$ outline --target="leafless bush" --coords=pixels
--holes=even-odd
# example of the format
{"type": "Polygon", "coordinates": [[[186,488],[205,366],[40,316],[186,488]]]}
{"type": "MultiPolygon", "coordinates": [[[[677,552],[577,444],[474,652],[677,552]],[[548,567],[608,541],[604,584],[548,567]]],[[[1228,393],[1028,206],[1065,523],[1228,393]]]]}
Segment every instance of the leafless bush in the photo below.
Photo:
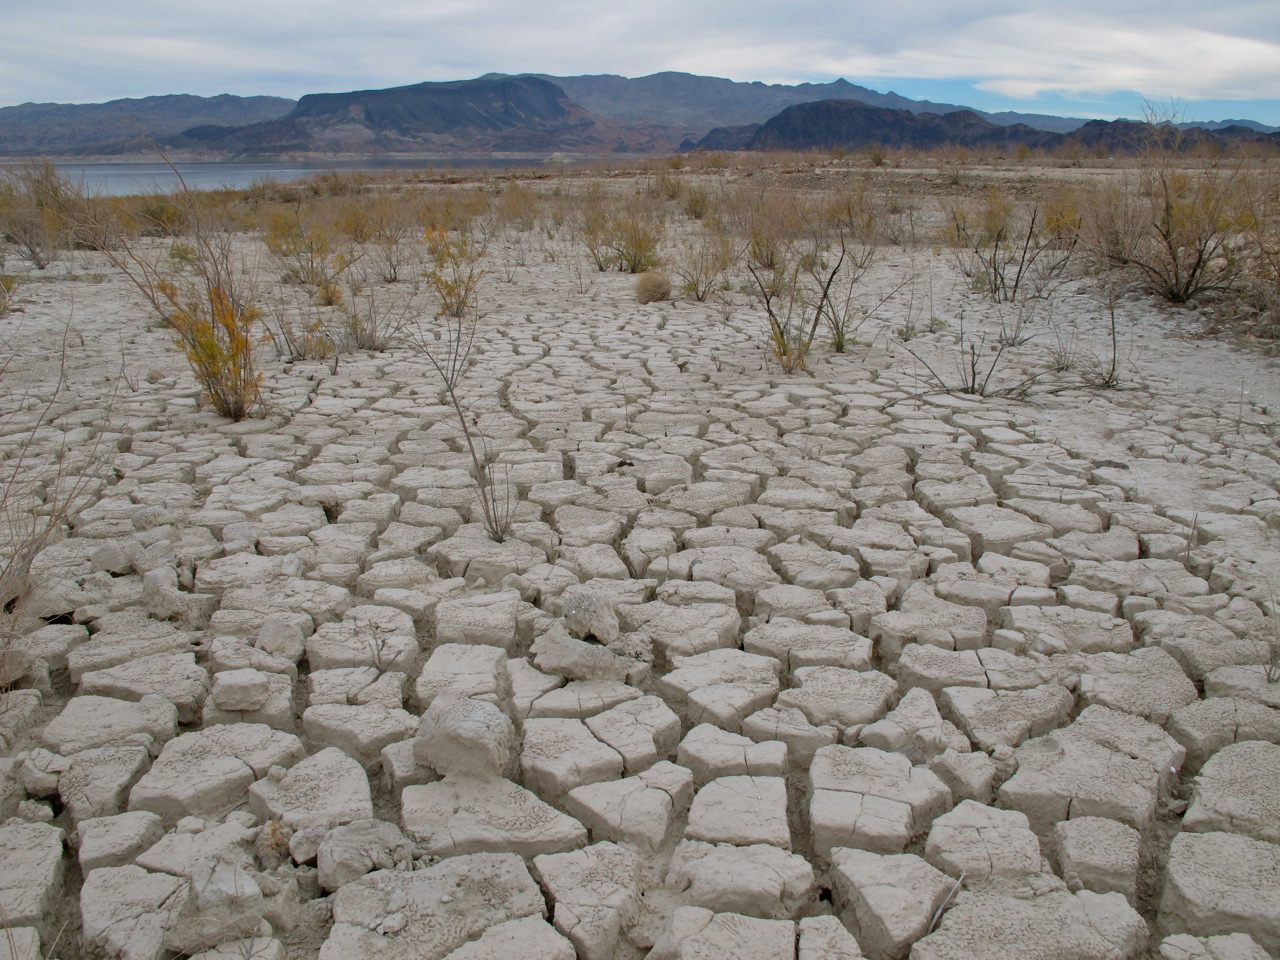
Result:
{"type": "Polygon", "coordinates": [[[278,357],[288,360],[322,360],[328,358],[335,348],[335,340],[329,328],[328,318],[322,309],[307,301],[302,303],[285,303],[275,305],[269,316],[263,317],[268,337],[278,357]]]}
{"type": "Polygon", "coordinates": [[[1024,221],[1019,217],[1012,204],[993,188],[976,217],[961,207],[952,207],[950,228],[959,247],[957,263],[974,288],[997,302],[1013,302],[1043,295],[1064,278],[1077,241],[1074,233],[1065,238],[1045,229],[1039,205],[1033,206],[1024,221]]]}
{"type": "Polygon", "coordinates": [[[418,325],[411,335],[412,342],[441,379],[446,401],[455,412],[472,465],[472,477],[476,487],[485,531],[492,541],[502,543],[510,533],[512,507],[509,483],[498,484],[495,466],[460,393],[461,384],[472,367],[479,327],[479,318],[474,313],[461,317],[454,317],[446,312],[441,314],[432,326],[418,325]]]}
{"type": "Polygon", "coordinates": [[[1066,372],[1075,368],[1080,361],[1081,350],[1077,334],[1074,330],[1065,331],[1060,324],[1050,323],[1049,328],[1053,339],[1047,346],[1050,372],[1059,373],[1066,372]]]}
{"type": "Polygon", "coordinates": [[[833,315],[832,299],[836,282],[850,259],[843,235],[838,235],[839,250],[826,257],[815,248],[801,252],[793,246],[752,248],[746,259],[746,266],[754,282],[758,299],[765,310],[768,322],[768,348],[786,374],[804,370],[817,332],[824,323],[830,323],[833,315]]]}
{"type": "Polygon", "coordinates": [[[32,664],[22,645],[22,636],[40,622],[38,600],[31,581],[31,571],[41,553],[68,530],[71,520],[97,488],[106,461],[99,436],[89,443],[69,443],[64,432],[54,424],[66,389],[70,325],[64,328],[57,377],[51,385],[40,387],[14,375],[15,344],[0,343],[0,602],[0,690],[20,679],[32,664]]]}
{"type": "Polygon", "coordinates": [[[726,275],[736,258],[730,239],[721,232],[702,234],[696,239],[682,247],[674,261],[673,268],[681,281],[680,288],[682,293],[696,301],[703,302],[717,289],[723,285],[726,275]]]}
{"type": "MultiPolygon", "coordinates": [[[[945,377],[917,351],[904,344],[904,349],[924,367],[928,374],[925,389],[911,396],[915,397],[940,393],[970,395],[984,398],[1001,397],[1020,399],[1026,397],[1043,374],[1037,372],[1011,381],[996,378],[1005,356],[1008,346],[998,343],[988,346],[985,337],[974,338],[967,336],[961,321],[955,355],[953,359],[956,376],[952,378],[945,377]]],[[[895,399],[885,406],[899,402],[895,399]]]]}
{"type": "MultiPolygon", "coordinates": [[[[497,482],[495,464],[461,394],[461,385],[474,364],[480,321],[477,305],[477,287],[472,285],[469,296],[462,299],[445,299],[445,295],[436,290],[441,297],[441,307],[434,322],[429,324],[417,320],[407,334],[410,342],[441,379],[445,400],[456,414],[466,448],[472,463],[472,475],[480,505],[484,528],[492,541],[502,543],[510,533],[512,507],[509,482],[497,482]]],[[[473,278],[477,286],[481,277],[477,272],[473,278]]]]}
{"type": "Polygon", "coordinates": [[[1120,385],[1118,324],[1116,314],[1116,306],[1121,292],[1116,287],[1104,288],[1101,298],[1108,312],[1109,342],[1109,353],[1101,357],[1091,352],[1082,353],[1079,360],[1082,377],[1087,385],[1101,389],[1113,389],[1120,385]]]}
{"type": "Polygon", "coordinates": [[[1029,342],[1034,335],[1031,329],[1043,315],[1046,325],[1050,325],[1052,321],[1052,305],[1050,301],[1030,298],[1021,298],[1013,304],[1013,316],[1008,316],[1002,308],[999,313],[1000,330],[997,342],[1012,347],[1021,346],[1029,342]]]}
{"type": "Polygon", "coordinates": [[[261,375],[256,366],[255,349],[260,337],[257,326],[260,319],[255,278],[234,253],[234,236],[227,230],[206,228],[199,206],[175,167],[170,166],[181,185],[173,200],[189,210],[189,241],[173,248],[179,255],[176,259],[154,255],[155,251],[119,232],[104,252],[112,264],[120,269],[168,327],[178,347],[182,350],[206,399],[218,414],[237,421],[256,414],[260,405],[261,375]]]}
{"type": "Polygon", "coordinates": [[[379,289],[375,284],[351,284],[348,296],[340,308],[340,346],[344,349],[384,351],[401,341],[413,328],[421,312],[419,300],[420,286],[416,283],[409,285],[402,284],[392,289],[379,289]]]}
{"type": "Polygon", "coordinates": [[[16,275],[0,274],[0,317],[6,315],[14,302],[16,293],[22,282],[22,278],[16,275]]]}

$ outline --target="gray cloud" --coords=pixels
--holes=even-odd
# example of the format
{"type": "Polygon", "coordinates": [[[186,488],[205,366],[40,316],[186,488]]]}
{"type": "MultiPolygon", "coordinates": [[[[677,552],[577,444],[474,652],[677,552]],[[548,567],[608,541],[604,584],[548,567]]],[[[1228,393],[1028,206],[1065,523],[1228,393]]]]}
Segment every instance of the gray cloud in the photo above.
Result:
{"type": "Polygon", "coordinates": [[[373,87],[474,76],[488,71],[566,74],[611,72],[634,76],[671,69],[749,80],[792,82],[843,76],[873,85],[877,77],[966,80],[985,92],[1023,101],[1043,95],[1098,96],[1136,90],[1156,98],[1253,100],[1280,99],[1280,3],[1225,0],[1208,8],[1201,0],[988,0],[980,5],[944,0],[907,0],[897,3],[794,0],[784,8],[774,0],[653,0],[641,6],[602,5],[584,0],[386,0],[376,5],[334,0],[230,0],[201,6],[151,0],[124,0],[105,13],[100,0],[10,0],[0,47],[0,104],[37,100],[91,101],[168,92],[300,95],[305,92],[373,87]]]}

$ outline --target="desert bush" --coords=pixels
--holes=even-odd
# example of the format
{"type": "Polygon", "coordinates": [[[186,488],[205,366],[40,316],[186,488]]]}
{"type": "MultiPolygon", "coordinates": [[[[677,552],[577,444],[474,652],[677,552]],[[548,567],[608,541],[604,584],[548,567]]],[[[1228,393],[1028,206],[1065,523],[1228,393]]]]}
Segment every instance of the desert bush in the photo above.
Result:
{"type": "Polygon", "coordinates": [[[664,301],[671,299],[672,287],[670,276],[664,271],[651,270],[636,275],[634,286],[637,302],[641,304],[664,301]]]}
{"type": "Polygon", "coordinates": [[[460,393],[461,384],[474,364],[475,350],[479,327],[479,317],[473,310],[457,317],[443,312],[432,325],[417,324],[411,334],[411,341],[441,379],[446,403],[455,411],[472,465],[472,477],[480,503],[483,526],[491,540],[501,543],[509,536],[511,524],[511,499],[509,482],[499,483],[496,476],[495,463],[477,430],[460,393]]]}
{"type": "Polygon", "coordinates": [[[513,227],[519,231],[527,233],[536,226],[542,210],[541,198],[535,190],[518,182],[512,181],[497,195],[493,205],[493,212],[499,224],[513,227]]]}
{"type": "Polygon", "coordinates": [[[701,220],[708,216],[712,209],[712,200],[710,192],[704,187],[695,184],[689,186],[685,191],[682,202],[683,210],[690,219],[701,220]]]}
{"type": "Polygon", "coordinates": [[[228,244],[225,248],[212,247],[212,259],[201,253],[196,277],[190,282],[161,281],[158,285],[159,308],[211,406],[221,415],[237,421],[253,415],[259,403],[261,378],[254,361],[255,327],[261,313],[245,289],[234,276],[228,244]]]}
{"type": "Polygon", "coordinates": [[[282,281],[307,286],[320,305],[331,306],[341,302],[340,278],[358,260],[358,254],[342,236],[333,210],[309,206],[304,209],[300,201],[284,209],[272,210],[267,219],[263,239],[268,250],[282,267],[282,281]]]}
{"type": "Polygon", "coordinates": [[[285,360],[322,360],[331,356],[336,347],[335,338],[330,330],[330,323],[322,309],[307,301],[300,304],[286,303],[274,305],[269,315],[262,317],[268,338],[278,357],[285,360]]]}
{"type": "Polygon", "coordinates": [[[1136,180],[1121,187],[1095,191],[1082,212],[1082,232],[1087,250],[1096,262],[1124,268],[1136,275],[1138,286],[1170,302],[1184,303],[1205,292],[1229,292],[1239,287],[1245,275],[1242,251],[1249,234],[1260,220],[1248,163],[1242,159],[1206,164],[1183,157],[1180,131],[1152,122],[1147,125],[1147,143],[1142,151],[1136,180]]]}
{"type": "Polygon", "coordinates": [[[1190,171],[1173,170],[1171,164],[1162,160],[1146,173],[1145,194],[1155,216],[1146,243],[1139,246],[1130,262],[1144,274],[1148,286],[1161,297],[1176,303],[1185,302],[1206,291],[1229,291],[1239,279],[1240,261],[1236,244],[1238,238],[1255,224],[1251,201],[1239,168],[1190,171]]]}
{"type": "Polygon", "coordinates": [[[653,179],[648,181],[646,189],[650,194],[661,199],[673,201],[680,199],[684,189],[683,183],[679,177],[670,172],[660,170],[653,179]]]}
{"type": "Polygon", "coordinates": [[[439,301],[441,315],[458,318],[476,310],[478,292],[484,272],[480,264],[485,252],[484,241],[465,232],[452,235],[441,229],[430,229],[426,235],[426,245],[431,264],[424,275],[439,301]]]}
{"type": "Polygon", "coordinates": [[[384,351],[401,341],[413,326],[421,312],[418,301],[420,289],[417,283],[400,285],[394,289],[380,289],[372,284],[353,284],[350,289],[350,294],[340,308],[339,336],[341,348],[377,351],[384,351]]]}
{"type": "Polygon", "coordinates": [[[589,206],[582,212],[578,235],[592,262],[601,273],[617,267],[619,257],[609,242],[610,232],[610,215],[602,206],[589,206]]]}
{"type": "Polygon", "coordinates": [[[0,316],[8,314],[22,280],[18,275],[0,274],[0,316]]]}
{"type": "MultiPolygon", "coordinates": [[[[928,376],[919,378],[925,382],[925,388],[911,397],[915,397],[939,393],[970,395],[984,398],[995,397],[1024,398],[1043,374],[1034,373],[1009,382],[995,378],[1005,356],[1008,344],[1000,343],[988,345],[984,336],[976,339],[968,337],[961,321],[954,362],[956,377],[944,377],[938,370],[939,365],[932,364],[919,352],[903,343],[903,348],[925,368],[928,376]]],[[[887,407],[903,398],[899,398],[888,402],[887,407]]]]}
{"type": "Polygon", "coordinates": [[[724,284],[726,275],[736,259],[731,240],[721,232],[705,233],[683,247],[673,267],[681,281],[680,289],[683,294],[699,302],[705,302],[712,293],[724,284]]]}
{"type": "Polygon", "coordinates": [[[1068,224],[1055,212],[1054,230],[1046,230],[1039,206],[1033,206],[1024,218],[998,190],[991,188],[984,203],[976,212],[953,206],[950,212],[950,240],[958,245],[957,265],[975,290],[998,302],[1011,302],[1030,297],[1041,297],[1065,277],[1077,241],[1076,234],[1064,232],[1068,224]]]}
{"type": "Polygon", "coordinates": [[[417,205],[419,224],[422,231],[442,230],[447,232],[460,231],[469,231],[477,220],[491,213],[491,197],[487,191],[477,186],[434,189],[422,194],[417,205]]]}
{"type": "Polygon", "coordinates": [[[636,197],[622,204],[609,216],[605,246],[615,254],[618,269],[627,273],[636,274],[651,270],[661,263],[659,250],[665,231],[660,211],[642,197],[636,197]]]}
{"type": "Polygon", "coordinates": [[[335,225],[339,232],[360,249],[347,252],[350,260],[343,274],[358,262],[369,263],[377,277],[388,283],[396,283],[407,278],[416,277],[421,271],[422,249],[419,204],[400,194],[381,194],[346,203],[339,209],[335,225]]]}
{"type": "Polygon", "coordinates": [[[794,245],[763,251],[769,258],[767,263],[756,258],[754,246],[746,257],[746,266],[754,283],[758,299],[765,311],[768,323],[768,350],[787,374],[804,370],[817,332],[832,316],[832,298],[836,282],[849,261],[849,252],[842,234],[838,237],[839,250],[832,263],[817,249],[800,250],[794,245]]]}
{"type": "Polygon", "coordinates": [[[1113,389],[1121,385],[1119,339],[1116,306],[1120,296],[1120,288],[1113,286],[1104,286],[1099,296],[1108,313],[1109,341],[1109,354],[1101,356],[1091,351],[1081,351],[1076,360],[1085,385],[1100,389],[1113,389]]]}
{"type": "Polygon", "coordinates": [[[188,227],[187,211],[182,204],[175,203],[173,197],[167,194],[157,193],[122,199],[120,203],[121,219],[124,225],[142,237],[177,237],[182,235],[188,227]]]}
{"type": "Polygon", "coordinates": [[[176,169],[171,166],[180,183],[180,190],[173,195],[173,202],[185,206],[191,227],[177,259],[163,256],[120,232],[104,252],[110,261],[121,270],[163,321],[186,358],[207,402],[221,415],[237,421],[253,415],[260,405],[261,376],[254,360],[260,314],[255,281],[239,262],[233,250],[233,235],[227,230],[206,229],[198,205],[176,169]]]}
{"type": "Polygon", "coordinates": [[[822,218],[812,209],[809,197],[797,191],[770,186],[763,189],[740,188],[727,194],[722,204],[722,214],[727,230],[740,238],[746,249],[745,256],[760,269],[774,271],[780,268],[789,250],[800,238],[811,235],[822,218]]]}
{"type": "Polygon", "coordinates": [[[826,215],[831,225],[842,232],[850,242],[871,244],[877,241],[882,202],[873,195],[865,182],[858,182],[851,189],[838,191],[827,203],[826,215]]]}
{"type": "Polygon", "coordinates": [[[53,261],[58,251],[71,245],[74,223],[81,218],[83,195],[65,178],[60,175],[51,161],[40,161],[7,168],[0,175],[0,231],[4,238],[16,245],[35,270],[43,270],[53,261]]]}

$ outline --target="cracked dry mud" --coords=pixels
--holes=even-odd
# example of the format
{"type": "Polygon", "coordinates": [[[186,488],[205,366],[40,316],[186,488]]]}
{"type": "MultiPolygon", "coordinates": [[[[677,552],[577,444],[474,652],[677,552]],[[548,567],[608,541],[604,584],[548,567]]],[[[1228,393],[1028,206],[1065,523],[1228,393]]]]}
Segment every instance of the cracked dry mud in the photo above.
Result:
{"type": "MultiPolygon", "coordinates": [[[[69,537],[49,547],[33,572],[47,622],[24,641],[43,666],[0,698],[0,898],[8,928],[0,956],[168,957],[660,959],[1260,958],[1280,954],[1280,685],[1264,678],[1273,584],[1280,575],[1276,365],[1255,353],[1194,339],[1192,325],[1136,300],[1121,305],[1135,369],[1125,390],[1045,393],[1029,403],[941,394],[911,399],[919,369],[888,332],[903,321],[891,303],[848,355],[816,355],[811,375],[783,376],[764,362],[758,312],[742,303],[726,320],[700,303],[635,305],[626,276],[575,277],[569,241],[544,241],[554,257],[490,285],[477,366],[465,383],[472,414],[513,494],[514,535],[500,546],[485,539],[453,414],[423,361],[405,348],[323,364],[265,362],[268,416],[232,425],[198,409],[198,390],[162,331],[143,329],[122,281],[86,257],[50,268],[78,275],[31,282],[23,312],[5,320],[33,389],[49,391],[63,319],[77,335],[54,434],[82,447],[98,434],[117,452],[69,537]]],[[[996,322],[938,259],[911,266],[934,274],[943,317],[967,308],[970,331],[996,322]]],[[[1069,285],[1055,303],[1086,338],[1102,336],[1096,303],[1069,285]]],[[[1045,363],[1036,340],[1008,352],[1010,379],[1045,363]]],[[[946,365],[956,337],[944,329],[912,344],[946,365]]],[[[887,253],[879,276],[908,267],[887,253]]]]}

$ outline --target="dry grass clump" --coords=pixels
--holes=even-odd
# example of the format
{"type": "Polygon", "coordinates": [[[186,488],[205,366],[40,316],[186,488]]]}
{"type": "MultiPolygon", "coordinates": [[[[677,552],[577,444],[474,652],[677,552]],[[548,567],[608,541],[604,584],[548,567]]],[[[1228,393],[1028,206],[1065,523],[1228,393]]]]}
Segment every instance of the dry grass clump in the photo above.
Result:
{"type": "Polygon", "coordinates": [[[90,219],[87,215],[89,203],[82,189],[59,174],[53,162],[45,160],[9,167],[0,173],[0,238],[12,243],[35,270],[44,270],[60,252],[78,246],[97,246],[84,241],[96,238],[88,226],[90,219]]]}
{"type": "Polygon", "coordinates": [[[638,303],[645,304],[670,300],[672,290],[671,277],[664,271],[650,270],[637,275],[634,284],[636,298],[638,303]]]}
{"type": "Polygon", "coordinates": [[[956,264],[974,290],[997,302],[1015,302],[1044,295],[1066,277],[1069,264],[1078,241],[1077,212],[1057,201],[1045,212],[1038,203],[1028,209],[1017,205],[999,188],[991,186],[981,204],[976,206],[951,205],[945,239],[956,246],[956,264]]]}
{"type": "MultiPolygon", "coordinates": [[[[190,226],[184,243],[172,245],[167,256],[133,238],[117,227],[111,243],[103,248],[104,255],[128,278],[169,329],[177,346],[183,353],[206,400],[218,414],[237,421],[254,415],[260,409],[262,376],[257,367],[255,352],[262,335],[258,327],[261,316],[256,279],[235,254],[230,229],[206,227],[196,195],[187,189],[178,171],[170,165],[182,188],[172,196],[173,203],[184,206],[190,226]]],[[[111,225],[93,221],[94,229],[110,229],[111,225]]]]}
{"type": "Polygon", "coordinates": [[[665,224],[660,198],[643,194],[621,199],[609,193],[599,183],[592,183],[579,196],[578,235],[594,265],[602,272],[614,269],[628,273],[637,274],[656,268],[661,262],[659,250],[665,235],[665,224]]]}
{"type": "Polygon", "coordinates": [[[1119,185],[1089,193],[1080,212],[1082,242],[1096,264],[1120,269],[1132,276],[1134,285],[1171,303],[1187,303],[1204,294],[1233,294],[1248,285],[1250,239],[1258,234],[1265,208],[1264,168],[1243,156],[1205,158],[1188,154],[1181,131],[1154,119],[1145,126],[1145,140],[1134,174],[1119,185]]]}
{"type": "MultiPolygon", "coordinates": [[[[308,288],[318,304],[331,307],[341,302],[342,295],[340,281],[344,273],[359,259],[359,255],[340,230],[342,211],[320,205],[308,205],[305,210],[300,202],[290,207],[273,211],[267,218],[263,239],[268,250],[280,265],[283,282],[300,284],[308,288]]],[[[349,234],[353,226],[348,222],[345,226],[349,234]]]]}
{"type": "Polygon", "coordinates": [[[16,275],[0,274],[0,316],[6,315],[10,310],[16,296],[16,293],[22,282],[22,278],[16,275]]]}
{"type": "Polygon", "coordinates": [[[715,290],[725,285],[728,272],[734,264],[736,258],[731,239],[725,234],[719,231],[704,233],[682,248],[673,267],[681,281],[680,289],[683,294],[698,302],[705,302],[715,290]]]}

